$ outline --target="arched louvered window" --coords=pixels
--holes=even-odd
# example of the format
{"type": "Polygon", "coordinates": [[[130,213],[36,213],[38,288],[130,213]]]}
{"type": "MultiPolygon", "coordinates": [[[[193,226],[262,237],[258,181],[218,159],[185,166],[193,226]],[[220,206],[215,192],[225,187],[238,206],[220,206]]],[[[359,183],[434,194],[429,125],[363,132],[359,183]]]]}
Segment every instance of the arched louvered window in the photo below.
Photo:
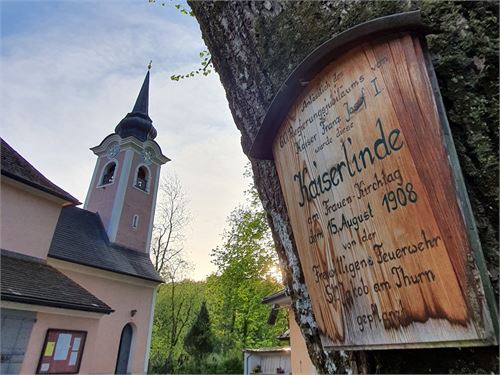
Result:
{"type": "Polygon", "coordinates": [[[104,185],[113,183],[116,167],[116,163],[114,162],[110,162],[112,163],[107,164],[104,170],[101,181],[100,185],[104,185]]]}
{"type": "Polygon", "coordinates": [[[135,186],[140,189],[144,191],[148,191],[149,185],[148,187],[149,181],[149,173],[148,169],[144,166],[140,166],[137,172],[136,181],[136,182],[135,186]]]}

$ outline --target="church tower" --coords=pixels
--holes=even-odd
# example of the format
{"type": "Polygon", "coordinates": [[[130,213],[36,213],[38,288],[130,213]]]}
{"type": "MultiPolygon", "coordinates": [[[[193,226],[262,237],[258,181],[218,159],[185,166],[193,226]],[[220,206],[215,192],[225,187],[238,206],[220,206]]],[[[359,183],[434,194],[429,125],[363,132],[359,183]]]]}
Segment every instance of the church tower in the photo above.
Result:
{"type": "Polygon", "coordinates": [[[155,140],[157,133],[148,114],[150,72],[148,71],[132,111],[125,116],[116,127],[114,133],[110,134],[98,145],[91,149],[98,158],[83,209],[99,213],[111,242],[132,249],[143,252],[149,252],[161,165],[165,164],[170,159],[163,155],[160,147],[155,140]]]}

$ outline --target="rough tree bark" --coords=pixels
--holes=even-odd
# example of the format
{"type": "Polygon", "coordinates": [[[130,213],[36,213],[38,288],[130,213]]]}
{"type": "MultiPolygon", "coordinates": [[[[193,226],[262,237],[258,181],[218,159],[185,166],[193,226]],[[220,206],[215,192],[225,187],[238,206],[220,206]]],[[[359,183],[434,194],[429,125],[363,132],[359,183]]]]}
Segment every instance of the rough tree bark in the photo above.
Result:
{"type": "MultiPolygon", "coordinates": [[[[405,11],[420,9],[425,23],[441,31],[428,39],[430,48],[479,231],[491,280],[498,300],[498,58],[497,54],[498,30],[498,4],[494,2],[469,2],[393,1],[373,2],[336,0],[323,2],[315,1],[278,2],[272,1],[246,2],[233,2],[191,1],[190,5],[200,25],[203,37],[212,55],[212,61],[225,89],[230,108],[236,125],[240,131],[243,150],[248,152],[271,100],[286,77],[305,56],[327,39],[357,24],[378,17],[405,11]]],[[[311,358],[320,373],[329,373],[350,371],[364,373],[429,373],[498,372],[497,348],[411,350],[356,352],[326,352],[322,347],[303,276],[275,167],[272,161],[251,160],[255,181],[272,230],[280,260],[285,273],[285,284],[291,295],[296,318],[305,338],[311,358]]]]}

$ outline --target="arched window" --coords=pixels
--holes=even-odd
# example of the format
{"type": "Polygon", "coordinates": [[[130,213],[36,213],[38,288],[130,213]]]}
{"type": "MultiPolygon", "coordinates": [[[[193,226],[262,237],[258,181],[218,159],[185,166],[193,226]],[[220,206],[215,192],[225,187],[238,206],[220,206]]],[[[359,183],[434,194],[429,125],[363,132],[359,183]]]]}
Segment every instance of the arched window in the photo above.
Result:
{"type": "Polygon", "coordinates": [[[115,162],[111,162],[105,167],[101,182],[100,186],[101,185],[111,184],[113,182],[114,178],[115,171],[116,167],[116,163],[115,162]]]}
{"type": "Polygon", "coordinates": [[[135,186],[140,189],[144,191],[148,191],[149,176],[149,172],[147,168],[144,166],[140,166],[137,172],[136,181],[136,182],[135,186]]]}
{"type": "Polygon", "coordinates": [[[125,374],[130,373],[129,368],[129,363],[131,351],[133,332],[132,325],[129,323],[125,325],[122,331],[118,353],[117,361],[116,363],[115,374],[125,374]]]}

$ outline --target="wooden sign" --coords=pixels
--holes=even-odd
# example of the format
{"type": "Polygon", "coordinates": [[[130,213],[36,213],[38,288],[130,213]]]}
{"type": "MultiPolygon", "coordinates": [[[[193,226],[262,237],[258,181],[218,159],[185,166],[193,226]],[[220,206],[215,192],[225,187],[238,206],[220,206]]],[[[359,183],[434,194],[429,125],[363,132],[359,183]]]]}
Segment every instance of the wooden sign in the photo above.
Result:
{"type": "MultiPolygon", "coordinates": [[[[259,135],[252,151],[256,157],[271,152],[274,158],[315,316],[326,345],[351,349],[494,344],[496,340],[493,326],[498,323],[494,307],[488,304],[484,293],[491,295],[487,278],[479,272],[478,263],[484,267],[476,232],[470,230],[474,225],[461,179],[451,139],[440,115],[430,78],[429,64],[421,43],[421,33],[415,32],[418,14],[410,13],[411,26],[406,32],[400,16],[393,16],[393,20],[375,21],[340,35],[341,41],[322,48],[336,50],[327,64],[321,51],[311,55],[316,64],[314,76],[302,81],[303,88],[287,106],[272,136],[272,144],[259,148],[259,135]]],[[[293,77],[298,83],[297,74],[304,74],[312,64],[306,61],[293,77]]],[[[267,119],[279,117],[276,100],[267,119]]]]}

